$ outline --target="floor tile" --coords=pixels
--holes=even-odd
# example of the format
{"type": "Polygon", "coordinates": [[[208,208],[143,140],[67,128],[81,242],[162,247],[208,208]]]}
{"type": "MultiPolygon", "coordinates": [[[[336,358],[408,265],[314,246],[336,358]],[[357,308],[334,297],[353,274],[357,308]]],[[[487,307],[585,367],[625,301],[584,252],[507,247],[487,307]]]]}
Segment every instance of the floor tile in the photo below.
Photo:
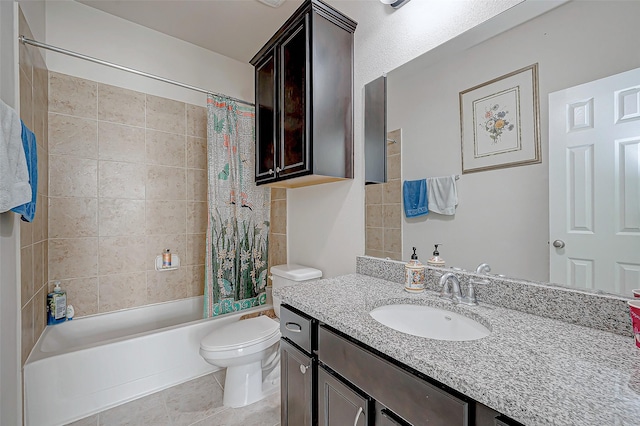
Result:
{"type": "Polygon", "coordinates": [[[171,422],[161,393],[156,393],[111,409],[110,409],[99,414],[99,426],[140,426],[144,425],[165,426],[171,426],[171,422]]]}
{"type": "Polygon", "coordinates": [[[167,410],[174,426],[187,426],[212,415],[224,409],[223,404],[223,391],[213,374],[210,374],[180,385],[175,386],[162,392],[165,399],[167,410]]]}
{"type": "Polygon", "coordinates": [[[98,424],[98,416],[97,414],[92,416],[84,418],[75,422],[67,424],[66,426],[97,426],[98,424]]]}
{"type": "Polygon", "coordinates": [[[280,392],[274,392],[264,399],[254,404],[244,407],[235,409],[231,408],[226,409],[207,418],[193,425],[194,426],[264,426],[279,425],[280,421],[280,392]]]}

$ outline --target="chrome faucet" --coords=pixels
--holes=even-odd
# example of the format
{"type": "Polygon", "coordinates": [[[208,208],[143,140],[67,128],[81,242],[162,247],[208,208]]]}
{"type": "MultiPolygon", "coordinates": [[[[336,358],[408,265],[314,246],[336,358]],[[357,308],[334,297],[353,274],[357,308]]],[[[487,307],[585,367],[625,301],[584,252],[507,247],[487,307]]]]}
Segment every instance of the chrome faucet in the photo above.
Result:
{"type": "Polygon", "coordinates": [[[444,274],[440,279],[439,283],[441,287],[441,292],[440,297],[451,300],[454,303],[459,303],[467,305],[477,305],[475,290],[473,286],[473,280],[469,280],[467,295],[463,297],[459,280],[453,273],[449,272],[444,274]],[[449,287],[449,281],[453,284],[449,287]]]}
{"type": "Polygon", "coordinates": [[[486,274],[491,271],[491,268],[489,264],[485,263],[481,263],[476,269],[476,274],[482,275],[486,274]]]}

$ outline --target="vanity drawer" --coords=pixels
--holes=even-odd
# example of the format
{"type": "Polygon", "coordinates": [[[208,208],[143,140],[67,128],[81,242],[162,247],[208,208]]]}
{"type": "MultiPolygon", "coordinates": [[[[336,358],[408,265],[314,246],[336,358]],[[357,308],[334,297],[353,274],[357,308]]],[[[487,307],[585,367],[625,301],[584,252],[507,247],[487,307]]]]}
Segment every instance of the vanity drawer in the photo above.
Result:
{"type": "Polygon", "coordinates": [[[294,311],[290,306],[282,305],[280,309],[280,329],[282,336],[295,344],[308,353],[311,354],[316,347],[317,338],[315,336],[315,331],[313,324],[315,320],[301,313],[294,311]]]}
{"type": "Polygon", "coordinates": [[[469,404],[462,400],[412,375],[386,360],[365,350],[323,326],[319,326],[318,351],[319,361],[337,373],[413,425],[448,426],[467,426],[469,422],[469,404]]]}

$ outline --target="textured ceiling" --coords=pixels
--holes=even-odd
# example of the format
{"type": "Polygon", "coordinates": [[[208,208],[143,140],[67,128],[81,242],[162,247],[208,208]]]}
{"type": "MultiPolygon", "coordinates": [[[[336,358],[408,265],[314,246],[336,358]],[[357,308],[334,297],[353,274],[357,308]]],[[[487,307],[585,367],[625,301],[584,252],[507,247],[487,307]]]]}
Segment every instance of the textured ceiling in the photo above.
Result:
{"type": "Polygon", "coordinates": [[[286,0],[279,8],[273,8],[255,0],[76,0],[79,2],[127,20],[243,62],[248,62],[278,29],[303,1],[301,0],[286,0]]]}

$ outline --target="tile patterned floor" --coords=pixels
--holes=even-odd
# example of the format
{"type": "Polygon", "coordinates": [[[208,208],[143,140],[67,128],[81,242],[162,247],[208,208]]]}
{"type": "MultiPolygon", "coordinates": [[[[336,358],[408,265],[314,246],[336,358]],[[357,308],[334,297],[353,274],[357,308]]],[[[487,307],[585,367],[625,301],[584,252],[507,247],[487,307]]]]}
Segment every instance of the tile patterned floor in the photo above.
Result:
{"type": "Polygon", "coordinates": [[[224,378],[224,370],[222,370],[147,396],[72,423],[67,426],[228,426],[280,426],[280,395],[278,390],[268,395],[265,399],[249,406],[237,409],[224,407],[222,403],[224,378]]]}

